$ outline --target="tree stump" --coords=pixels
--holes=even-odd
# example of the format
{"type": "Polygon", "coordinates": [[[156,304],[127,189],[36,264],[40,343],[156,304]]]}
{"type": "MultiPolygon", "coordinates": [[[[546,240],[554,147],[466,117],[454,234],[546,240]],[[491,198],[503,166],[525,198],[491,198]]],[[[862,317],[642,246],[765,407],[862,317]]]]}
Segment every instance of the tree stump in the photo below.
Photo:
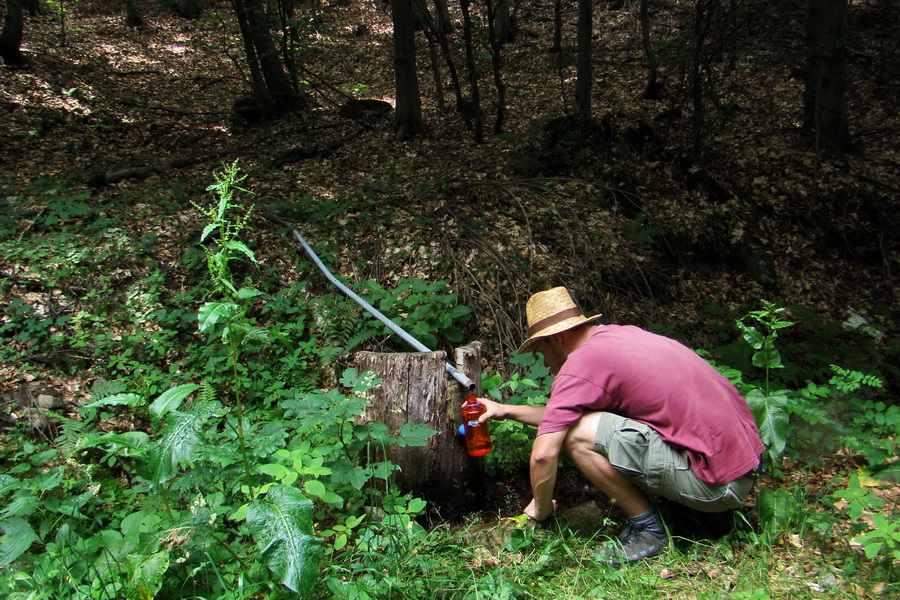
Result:
{"type": "MultiPolygon", "coordinates": [[[[425,425],[436,431],[425,446],[385,448],[387,458],[402,469],[393,478],[401,490],[410,492],[440,507],[444,516],[469,512],[483,492],[483,478],[480,460],[469,456],[465,449],[464,441],[457,433],[461,420],[460,408],[468,391],[445,374],[446,352],[425,353],[385,353],[357,352],[354,361],[360,373],[372,371],[384,381],[370,392],[372,402],[361,419],[384,423],[395,436],[405,423],[425,425]]],[[[480,373],[481,344],[477,342],[455,350],[456,367],[476,383],[475,395],[480,394],[480,373]]]]}

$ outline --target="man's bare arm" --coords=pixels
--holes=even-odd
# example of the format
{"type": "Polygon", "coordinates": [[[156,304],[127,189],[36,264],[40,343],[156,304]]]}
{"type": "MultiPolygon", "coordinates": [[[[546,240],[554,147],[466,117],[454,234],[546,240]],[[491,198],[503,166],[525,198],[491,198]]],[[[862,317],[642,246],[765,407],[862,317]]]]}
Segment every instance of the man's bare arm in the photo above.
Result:
{"type": "Polygon", "coordinates": [[[486,412],[479,417],[479,421],[483,422],[489,419],[502,420],[510,419],[527,425],[538,426],[544,414],[545,407],[539,406],[517,405],[511,405],[499,403],[485,398],[478,399],[486,408],[486,412]]]}
{"type": "Polygon", "coordinates": [[[555,511],[553,496],[557,474],[558,460],[567,432],[566,430],[537,436],[533,445],[530,462],[530,470],[533,499],[524,512],[537,521],[541,521],[552,516],[555,511]]]}

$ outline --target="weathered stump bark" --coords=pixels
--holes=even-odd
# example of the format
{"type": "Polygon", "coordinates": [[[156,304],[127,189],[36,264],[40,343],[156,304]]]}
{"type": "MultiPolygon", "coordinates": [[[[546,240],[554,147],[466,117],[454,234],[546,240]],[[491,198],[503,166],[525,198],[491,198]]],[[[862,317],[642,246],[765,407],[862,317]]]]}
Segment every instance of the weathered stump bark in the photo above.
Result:
{"type": "MultiPolygon", "coordinates": [[[[372,371],[384,381],[372,391],[372,402],[362,419],[383,423],[396,435],[404,423],[423,424],[438,432],[428,440],[427,446],[386,448],[386,458],[401,467],[394,480],[402,490],[412,492],[438,506],[444,511],[460,514],[470,511],[483,488],[481,462],[467,454],[463,440],[456,435],[461,419],[460,408],[468,391],[445,374],[446,352],[418,353],[383,353],[361,352],[355,355],[354,360],[359,372],[372,371]]],[[[476,383],[475,394],[480,394],[480,342],[455,350],[455,366],[476,383]]]]}

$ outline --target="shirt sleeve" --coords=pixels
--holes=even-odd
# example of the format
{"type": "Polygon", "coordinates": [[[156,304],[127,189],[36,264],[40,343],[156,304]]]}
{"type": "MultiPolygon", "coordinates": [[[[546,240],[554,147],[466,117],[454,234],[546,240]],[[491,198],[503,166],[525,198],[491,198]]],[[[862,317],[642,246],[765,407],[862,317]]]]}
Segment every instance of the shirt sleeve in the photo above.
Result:
{"type": "Polygon", "coordinates": [[[585,410],[602,410],[606,404],[604,400],[606,396],[605,390],[599,387],[594,383],[578,376],[560,373],[554,380],[551,390],[551,396],[542,419],[538,427],[537,435],[541,435],[566,430],[580,419],[585,410]]]}

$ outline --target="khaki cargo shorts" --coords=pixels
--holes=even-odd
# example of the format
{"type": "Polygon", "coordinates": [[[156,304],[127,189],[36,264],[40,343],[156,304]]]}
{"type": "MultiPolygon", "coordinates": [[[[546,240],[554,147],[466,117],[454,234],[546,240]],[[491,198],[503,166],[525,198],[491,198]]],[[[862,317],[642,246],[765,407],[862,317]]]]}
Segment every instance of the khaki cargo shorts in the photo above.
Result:
{"type": "Polygon", "coordinates": [[[753,476],[743,476],[724,486],[712,486],[699,480],[692,470],[686,453],[665,443],[656,431],[647,425],[606,411],[600,418],[595,440],[595,451],[605,456],[616,469],[630,478],[634,483],[647,492],[673,500],[697,510],[705,512],[719,512],[739,508],[753,484],[753,476]]]}

